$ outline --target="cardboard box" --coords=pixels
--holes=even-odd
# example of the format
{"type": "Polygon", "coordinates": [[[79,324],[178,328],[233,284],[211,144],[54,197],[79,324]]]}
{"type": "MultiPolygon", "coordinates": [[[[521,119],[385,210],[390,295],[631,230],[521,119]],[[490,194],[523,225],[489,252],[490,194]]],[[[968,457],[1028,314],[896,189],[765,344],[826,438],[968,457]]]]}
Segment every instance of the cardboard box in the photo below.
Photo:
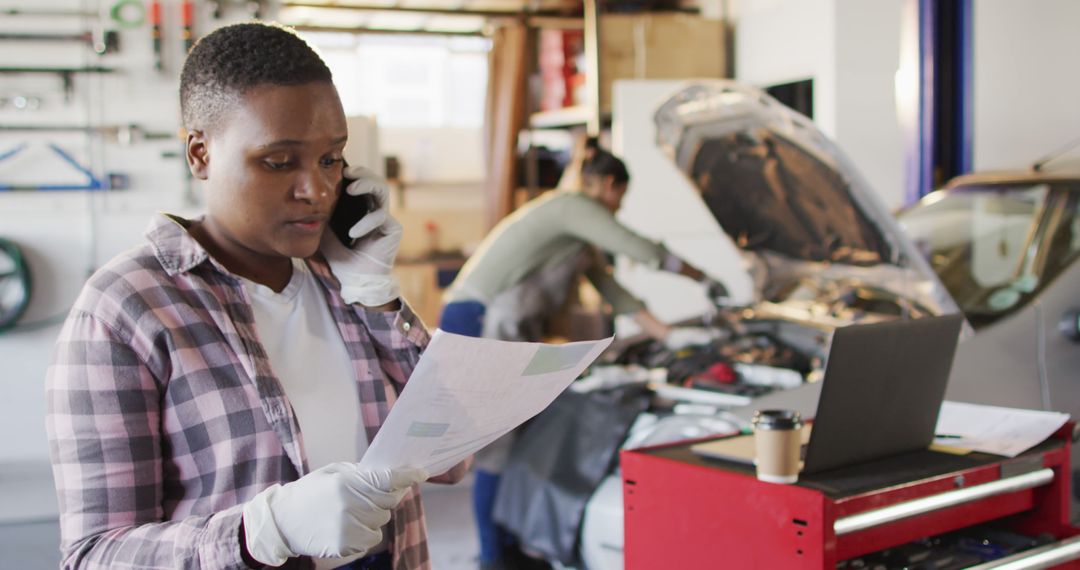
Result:
{"type": "Polygon", "coordinates": [[[604,14],[600,21],[600,90],[601,112],[611,112],[611,82],[620,79],[681,79],[726,77],[728,66],[723,20],[708,19],[695,15],[676,13],[643,13],[639,14],[604,14]]]}

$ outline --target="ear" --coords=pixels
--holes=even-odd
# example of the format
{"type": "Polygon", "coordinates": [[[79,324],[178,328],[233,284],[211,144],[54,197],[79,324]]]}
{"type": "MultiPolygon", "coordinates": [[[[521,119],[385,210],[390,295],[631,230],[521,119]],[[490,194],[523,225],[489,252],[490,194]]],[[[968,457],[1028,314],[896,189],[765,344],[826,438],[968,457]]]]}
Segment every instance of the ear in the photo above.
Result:
{"type": "Polygon", "coordinates": [[[615,176],[610,174],[603,176],[602,181],[602,188],[604,193],[610,193],[614,189],[616,185],[615,176]]]}
{"type": "Polygon", "coordinates": [[[186,145],[186,160],[193,176],[198,179],[204,180],[208,179],[209,163],[208,142],[204,132],[200,130],[190,130],[187,132],[186,145]]]}

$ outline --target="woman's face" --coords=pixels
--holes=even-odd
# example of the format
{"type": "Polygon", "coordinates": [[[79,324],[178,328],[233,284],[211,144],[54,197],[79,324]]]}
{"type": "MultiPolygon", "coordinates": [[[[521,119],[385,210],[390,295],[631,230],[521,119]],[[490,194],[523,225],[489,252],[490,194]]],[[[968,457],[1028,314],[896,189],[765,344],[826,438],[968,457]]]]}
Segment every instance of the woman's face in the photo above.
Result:
{"type": "Polygon", "coordinates": [[[293,257],[306,258],[316,251],[339,193],[343,167],[343,151],[347,137],[346,119],[336,90],[328,81],[291,86],[263,85],[252,89],[227,111],[219,124],[204,132],[189,136],[188,153],[194,174],[205,181],[207,209],[204,225],[214,245],[232,257],[239,256],[248,262],[269,261],[293,257]]]}
{"type": "Polygon", "coordinates": [[[613,176],[609,175],[600,179],[600,190],[598,196],[598,201],[614,214],[620,207],[628,186],[626,182],[617,182],[613,176]]]}

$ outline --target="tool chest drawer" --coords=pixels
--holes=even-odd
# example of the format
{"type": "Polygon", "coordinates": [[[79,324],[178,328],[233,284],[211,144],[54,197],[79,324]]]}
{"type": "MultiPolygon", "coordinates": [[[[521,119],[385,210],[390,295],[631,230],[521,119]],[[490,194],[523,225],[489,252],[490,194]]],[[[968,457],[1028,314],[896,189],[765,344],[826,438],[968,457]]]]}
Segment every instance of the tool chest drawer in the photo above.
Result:
{"type": "MultiPolygon", "coordinates": [[[[1080,568],[1080,532],[1069,524],[1070,480],[1069,441],[1071,422],[1046,442],[1013,459],[987,454],[954,455],[925,450],[804,477],[791,486],[757,481],[751,466],[699,457],[690,451],[691,442],[622,452],[625,522],[625,560],[627,570],[664,568],[812,569],[857,568],[860,559],[903,549],[927,551],[927,541],[936,540],[942,549],[959,539],[961,552],[979,536],[974,530],[969,538],[956,531],[985,527],[992,537],[1002,537],[1002,544],[1025,550],[981,554],[986,557],[1005,556],[1006,564],[1042,564],[1036,565],[977,566],[989,568],[1080,568]],[[1031,544],[1019,545],[1020,537],[1031,537],[1031,544]],[[1037,557],[1025,563],[1024,556],[1037,557]]],[[[1002,562],[983,560],[988,565],[1002,562]]]]}

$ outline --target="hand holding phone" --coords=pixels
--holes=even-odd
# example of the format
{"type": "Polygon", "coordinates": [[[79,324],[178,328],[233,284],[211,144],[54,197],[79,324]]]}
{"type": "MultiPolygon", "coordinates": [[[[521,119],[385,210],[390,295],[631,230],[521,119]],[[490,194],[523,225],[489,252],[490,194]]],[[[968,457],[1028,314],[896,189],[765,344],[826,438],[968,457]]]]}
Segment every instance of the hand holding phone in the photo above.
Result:
{"type": "Polygon", "coordinates": [[[340,197],[329,223],[333,238],[325,234],[320,249],[342,285],[341,295],[349,303],[358,303],[372,307],[384,305],[398,298],[400,289],[391,271],[402,237],[402,228],[399,222],[389,215],[389,189],[385,181],[366,168],[346,168],[340,197]]]}
{"type": "Polygon", "coordinates": [[[346,192],[346,187],[350,180],[343,178],[340,189],[340,196],[329,221],[329,227],[342,244],[351,249],[355,245],[358,238],[349,237],[349,230],[374,208],[373,197],[369,194],[351,195],[346,192]]]}
{"type": "Polygon", "coordinates": [[[371,225],[357,228],[353,233],[355,237],[349,235],[351,230],[369,213],[386,207],[389,189],[385,181],[371,170],[364,167],[352,167],[344,164],[343,177],[339,187],[339,198],[329,222],[330,229],[346,247],[353,248],[358,239],[383,223],[382,220],[369,220],[371,225]]]}

